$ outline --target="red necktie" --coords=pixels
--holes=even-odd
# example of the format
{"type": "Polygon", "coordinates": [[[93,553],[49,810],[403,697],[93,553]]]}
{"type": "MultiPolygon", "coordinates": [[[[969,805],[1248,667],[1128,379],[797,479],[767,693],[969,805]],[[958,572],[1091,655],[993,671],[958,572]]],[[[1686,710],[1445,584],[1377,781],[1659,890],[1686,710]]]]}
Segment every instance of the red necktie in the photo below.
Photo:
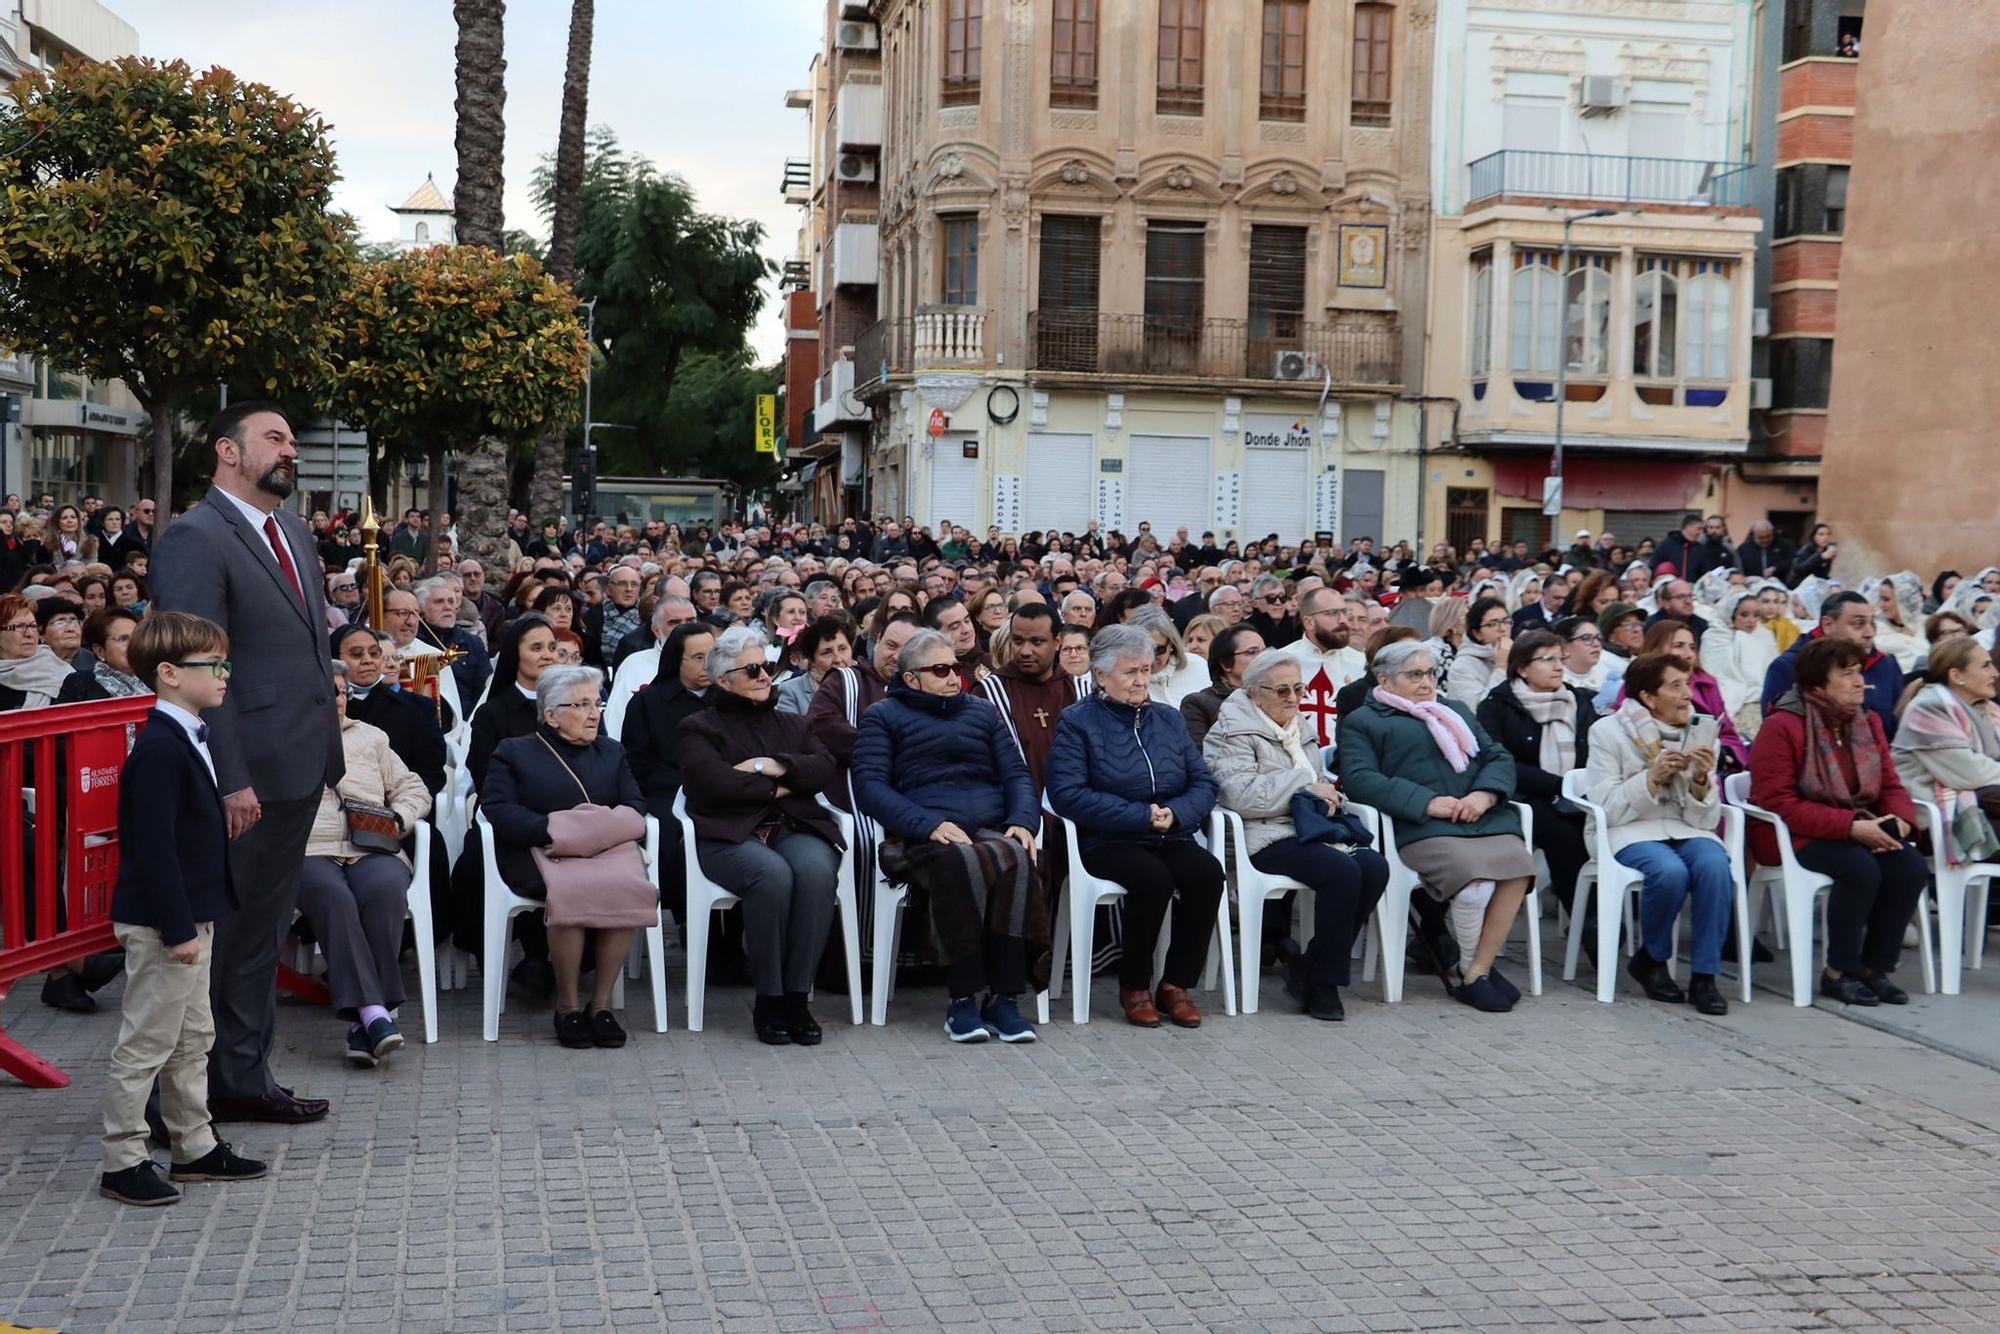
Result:
{"type": "Polygon", "coordinates": [[[304,602],[303,590],[290,555],[282,538],[273,515],[267,515],[264,532],[271,544],[280,567],[302,603],[304,602]]]}

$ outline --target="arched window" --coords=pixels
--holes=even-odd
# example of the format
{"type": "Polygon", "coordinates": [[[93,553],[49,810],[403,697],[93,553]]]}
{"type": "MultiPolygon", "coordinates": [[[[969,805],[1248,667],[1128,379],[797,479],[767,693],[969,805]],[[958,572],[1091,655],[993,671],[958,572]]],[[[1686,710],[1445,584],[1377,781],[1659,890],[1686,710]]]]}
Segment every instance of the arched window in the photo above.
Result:
{"type": "Polygon", "coordinates": [[[1559,336],[1559,284],[1556,252],[1523,249],[1515,251],[1511,288],[1510,369],[1516,373],[1556,374],[1559,336]]]}
{"type": "Polygon", "coordinates": [[[1473,256],[1473,269],[1470,337],[1470,373],[1475,378],[1485,377],[1490,372],[1493,307],[1493,262],[1491,250],[1473,256]]]}
{"type": "Polygon", "coordinates": [[[1566,279],[1563,351],[1569,373],[1600,377],[1608,373],[1608,330],[1611,300],[1608,256],[1572,253],[1571,267],[1566,279]]]}
{"type": "Polygon", "coordinates": [[[419,221],[414,228],[414,240],[420,244],[427,243],[429,239],[429,228],[427,223],[419,221]]]}

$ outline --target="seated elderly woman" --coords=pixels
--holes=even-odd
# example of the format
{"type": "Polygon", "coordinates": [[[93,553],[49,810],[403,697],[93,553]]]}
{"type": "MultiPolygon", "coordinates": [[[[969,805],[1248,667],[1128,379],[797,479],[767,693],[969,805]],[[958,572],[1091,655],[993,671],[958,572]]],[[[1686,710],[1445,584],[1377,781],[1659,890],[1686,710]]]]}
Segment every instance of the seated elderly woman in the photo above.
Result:
{"type": "MultiPolygon", "coordinates": [[[[1062,712],[1047,763],[1047,798],[1056,814],[1076,823],[1081,861],[1090,873],[1126,887],[1119,1002],[1129,1023],[1158,1028],[1163,1012],[1177,1027],[1199,1027],[1202,1017],[1189,993],[1204,968],[1224,886],[1223,868],[1194,841],[1216,800],[1216,785],[1179,716],[1149,698],[1154,646],[1152,636],[1136,626],[1113,625],[1098,631],[1091,644],[1091,666],[1098,690],[1062,712]],[[1172,935],[1157,993],[1151,990],[1153,954],[1171,905],[1172,935]]],[[[1210,659],[1235,643],[1234,627],[1218,637],[1210,659]]],[[[1073,967],[1088,968],[1088,960],[1072,960],[1073,967]]]]}
{"type": "Polygon", "coordinates": [[[151,694],[151,690],[130,671],[129,646],[132,634],[138,623],[138,615],[122,607],[113,606],[94,611],[86,619],[83,630],[83,643],[92,660],[89,665],[73,671],[56,698],[58,704],[151,694]]]}
{"type": "Polygon", "coordinates": [[[1572,910],[1578,875],[1590,858],[1581,811],[1561,797],[1563,774],[1588,765],[1591,731],[1598,717],[1588,692],[1565,683],[1563,642],[1549,630],[1530,629],[1512,641],[1505,682],[1494,688],[1475,710],[1479,723],[1511,754],[1515,762],[1515,794],[1533,810],[1534,846],[1542,850],[1548,862],[1549,888],[1567,912],[1572,910]]]}
{"type": "Polygon", "coordinates": [[[641,872],[635,882],[622,862],[614,876],[595,862],[644,841],[645,801],[618,742],[600,735],[602,676],[593,668],[552,666],[540,672],[536,687],[537,730],[500,742],[494,752],[480,796],[480,812],[493,826],[499,872],[509,887],[522,897],[547,900],[548,945],[554,972],[554,1027],[564,1047],[622,1047],[627,1035],[610,1008],[614,985],[627,957],[635,927],[659,920],[657,893],[641,872]],[[594,937],[595,974],[587,1008],[579,994],[582,958],[588,937],[594,937]]]}
{"type": "Polygon", "coordinates": [[[1463,704],[1437,699],[1437,672],[1430,651],[1418,640],[1383,645],[1370,666],[1377,684],[1360,710],[1342,716],[1336,758],[1342,786],[1352,800],[1375,807],[1394,819],[1398,851],[1432,897],[1450,905],[1451,924],[1459,939],[1463,980],[1454,993],[1463,1002],[1488,1013],[1510,1011],[1521,993],[1494,966],[1535,873],[1532,855],[1521,839],[1519,820],[1511,805],[1517,769],[1509,752],[1486,733],[1463,704]]]}
{"type": "MultiPolygon", "coordinates": [[[[1018,1010],[1020,994],[1047,986],[1048,913],[1035,867],[1035,833],[1041,820],[1036,790],[1006,722],[992,703],[963,691],[953,643],[938,631],[919,630],[904,644],[886,697],[862,714],[853,756],[853,785],[862,812],[881,822],[887,836],[878,852],[884,873],[924,891],[945,959],[949,1002],[944,1027],[951,1042],[983,1042],[990,1033],[1004,1042],[1034,1042],[1037,1033],[1018,1010]]],[[[876,967],[893,967],[892,961],[877,958],[876,967]]]]}
{"type": "Polygon", "coordinates": [[[1961,637],[1936,644],[1931,650],[1922,681],[1903,712],[1891,753],[1900,779],[1915,797],[1935,802],[1950,827],[1946,864],[1991,860],[2000,849],[1994,821],[2000,818],[2000,710],[1993,704],[2000,677],[1990,652],[1971,638],[1961,637]]]}
{"type": "Polygon", "coordinates": [[[835,820],[814,798],[839,780],[839,764],[798,714],[780,712],[766,660],[768,642],[756,632],[740,625],[721,632],[708,654],[709,705],[684,719],[680,728],[680,763],[700,868],[714,883],[739,897],[754,990],[753,1022],[758,1039],[770,1045],[817,1045],[823,1034],[808,1005],[809,992],[833,919],[842,840],[835,820]]]}
{"type": "MultiPolygon", "coordinates": [[[[1719,752],[1725,774],[1740,772],[1748,765],[1750,748],[1735,725],[1722,689],[1715,677],[1705,670],[1701,661],[1697,631],[1685,621],[1668,618],[1656,622],[1646,631],[1640,654],[1666,653],[1678,659],[1689,673],[1690,698],[1696,714],[1716,720],[1719,730],[1719,752]]],[[[1619,703],[1629,696],[1621,693],[1619,703]]]]}
{"type": "Polygon", "coordinates": [[[1733,873],[1728,853],[1716,835],[1722,809],[1713,724],[1698,719],[1693,706],[1689,673],[1683,659],[1665,653],[1641,654],[1626,671],[1626,702],[1591,730],[1587,786],[1591,799],[1604,809],[1609,841],[1617,862],[1643,874],[1639,913],[1640,942],[1632,951],[1627,970],[1651,999],[1672,1004],[1687,1002],[1706,1015],[1727,1014],[1728,1006],[1716,985],[1724,941],[1733,915],[1733,873]],[[1691,906],[1690,983],[1685,995],[1670,974],[1675,926],[1685,902],[1691,906]]]}
{"type": "MultiPolygon", "coordinates": [[[[1255,657],[1243,675],[1243,688],[1226,700],[1204,743],[1203,756],[1217,784],[1221,803],[1243,817],[1245,852],[1257,870],[1299,881],[1314,892],[1314,935],[1288,982],[1303,1011],[1320,1020],[1337,1021],[1345,1017],[1339,989],[1349,984],[1352,945],[1384,891],[1388,877],[1388,862],[1375,849],[1302,839],[1294,814],[1301,799],[1318,804],[1311,814],[1337,815],[1344,803],[1339,791],[1325,774],[1312,733],[1300,734],[1299,713],[1304,691],[1298,657],[1269,648],[1255,657]]],[[[1266,905],[1283,915],[1287,904],[1275,899],[1266,905]]]]}
{"type": "MultiPolygon", "coordinates": [[[[1827,966],[1820,983],[1821,994],[1849,1005],[1907,1004],[1907,994],[1890,979],[1927,878],[1923,858],[1909,842],[1916,814],[1892,760],[1880,716],[1866,704],[1868,650],[1851,641],[1822,635],[1798,652],[1793,685],[1776,700],[1751,751],[1752,801],[1786,821],[1800,864],[1833,879],[1827,906],[1827,966]]],[[[1749,825],[1750,850],[1764,866],[1780,860],[1771,825],[1753,820],[1749,825]]]]}
{"type": "Polygon", "coordinates": [[[348,715],[349,666],[336,658],[332,665],[346,771],[335,787],[324,790],[306,847],[296,900],[327,962],[327,981],[336,1015],[349,1021],[346,1056],[353,1063],[373,1067],[404,1043],[391,1013],[405,1000],[399,963],[412,869],[399,844],[402,837],[430,812],[433,800],[422,779],[398,758],[385,732],[348,715]]]}

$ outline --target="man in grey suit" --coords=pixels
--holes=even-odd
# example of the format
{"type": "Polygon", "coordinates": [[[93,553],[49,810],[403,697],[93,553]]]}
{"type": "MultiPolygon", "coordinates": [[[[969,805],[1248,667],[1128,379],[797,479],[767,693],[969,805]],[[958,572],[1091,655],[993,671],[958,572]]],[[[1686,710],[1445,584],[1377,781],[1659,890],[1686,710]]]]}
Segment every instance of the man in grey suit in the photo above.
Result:
{"type": "Polygon", "coordinates": [[[210,1106],[215,1118],[299,1123],[324,1117],[330,1105],[323,1099],[299,1099],[276,1082],[268,1065],[275,1033],[275,972],[281,944],[292,922],[305,847],[322,792],[345,772],[328,663],[321,567],[309,526],[279,505],[295,488],[297,448],[289,422],[277,404],[247,400],[224,409],[203,430],[216,460],[212,487],[205,499],[161,532],[153,548],[151,582],[155,608],[205,616],[227,630],[234,669],[225,703],[204,717],[228,825],[231,869],[241,902],[235,914],[217,923],[213,945],[212,1004],[216,1035],[209,1062],[210,1106]]]}

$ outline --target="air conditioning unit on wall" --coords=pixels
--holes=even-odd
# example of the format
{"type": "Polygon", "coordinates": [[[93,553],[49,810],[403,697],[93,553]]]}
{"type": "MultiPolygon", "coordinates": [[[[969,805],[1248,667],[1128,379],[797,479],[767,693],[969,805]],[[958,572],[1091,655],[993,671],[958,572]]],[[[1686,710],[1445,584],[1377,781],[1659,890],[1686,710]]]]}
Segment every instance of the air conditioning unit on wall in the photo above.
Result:
{"type": "Polygon", "coordinates": [[[874,183],[877,178],[877,166],[871,159],[858,154],[842,154],[836,159],[835,174],[837,180],[844,183],[874,183]]]}
{"type": "Polygon", "coordinates": [[[837,25],[835,46],[841,51],[876,53],[880,47],[879,29],[873,23],[862,21],[842,21],[837,25]]]}
{"type": "Polygon", "coordinates": [[[1308,381],[1317,382],[1323,378],[1322,364],[1319,355],[1299,350],[1285,350],[1277,353],[1274,359],[1273,378],[1282,381],[1308,381]]]}
{"type": "Polygon", "coordinates": [[[1624,108],[1627,104],[1629,93],[1623,80],[1615,76],[1600,76],[1585,76],[1582,82],[1580,99],[1582,114],[1586,117],[1605,114],[1624,108]]]}

